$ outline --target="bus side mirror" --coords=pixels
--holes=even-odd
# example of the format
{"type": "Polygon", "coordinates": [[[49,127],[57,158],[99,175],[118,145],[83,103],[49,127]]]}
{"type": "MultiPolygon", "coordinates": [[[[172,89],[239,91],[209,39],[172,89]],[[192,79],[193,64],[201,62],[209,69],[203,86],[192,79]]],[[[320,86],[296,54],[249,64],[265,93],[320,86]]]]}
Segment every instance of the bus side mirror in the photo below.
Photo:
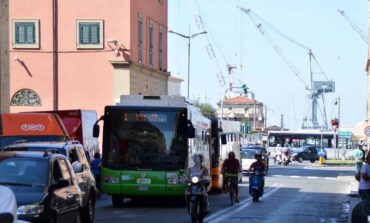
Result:
{"type": "Polygon", "coordinates": [[[187,126],[187,130],[188,138],[195,138],[195,129],[191,122],[189,121],[188,120],[187,126]]]}
{"type": "Polygon", "coordinates": [[[221,144],[225,145],[226,143],[227,145],[227,141],[226,134],[221,134],[221,144]]]}
{"type": "Polygon", "coordinates": [[[95,138],[99,137],[100,130],[100,126],[98,124],[94,124],[93,129],[93,137],[95,137],[95,138]]]}

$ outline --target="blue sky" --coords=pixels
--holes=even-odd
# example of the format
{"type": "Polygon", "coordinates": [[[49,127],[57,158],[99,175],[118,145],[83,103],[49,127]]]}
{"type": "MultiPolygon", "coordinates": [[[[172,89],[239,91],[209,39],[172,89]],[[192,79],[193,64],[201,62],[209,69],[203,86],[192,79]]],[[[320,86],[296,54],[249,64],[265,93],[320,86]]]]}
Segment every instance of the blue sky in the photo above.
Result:
{"type": "MultiPolygon", "coordinates": [[[[280,125],[280,114],[284,115],[285,128],[299,128],[308,109],[307,92],[302,84],[255,26],[246,14],[241,12],[236,6],[250,9],[286,35],[312,49],[317,60],[329,79],[336,82],[336,92],[325,95],[327,116],[329,120],[338,114],[338,106],[333,103],[338,96],[341,100],[340,113],[342,125],[352,126],[366,118],[367,83],[365,67],[367,59],[368,46],[336,10],[341,9],[367,34],[368,30],[368,1],[364,0],[349,1],[344,0],[203,0],[198,0],[197,5],[201,16],[227,85],[229,81],[229,76],[226,68],[228,64],[238,67],[233,72],[233,80],[234,86],[238,86],[241,82],[247,85],[255,94],[257,100],[262,102],[269,108],[267,121],[269,125],[280,125]]],[[[205,36],[201,35],[191,39],[190,97],[211,103],[215,107],[223,94],[216,76],[217,70],[213,62],[208,57],[204,45],[205,36]]],[[[187,40],[176,35],[168,33],[168,70],[183,79],[182,94],[186,96],[187,92],[187,40]]],[[[192,33],[199,32],[188,0],[169,0],[168,14],[169,13],[168,29],[188,35],[190,24],[192,33]]],[[[308,51],[278,35],[264,24],[264,28],[284,52],[286,56],[300,72],[301,78],[309,83],[310,72],[308,51]]],[[[314,74],[314,80],[324,80],[323,74],[314,74]]],[[[319,111],[318,118],[321,124],[322,117],[319,111]]],[[[317,65],[313,67],[314,72],[318,71],[317,65]]]]}

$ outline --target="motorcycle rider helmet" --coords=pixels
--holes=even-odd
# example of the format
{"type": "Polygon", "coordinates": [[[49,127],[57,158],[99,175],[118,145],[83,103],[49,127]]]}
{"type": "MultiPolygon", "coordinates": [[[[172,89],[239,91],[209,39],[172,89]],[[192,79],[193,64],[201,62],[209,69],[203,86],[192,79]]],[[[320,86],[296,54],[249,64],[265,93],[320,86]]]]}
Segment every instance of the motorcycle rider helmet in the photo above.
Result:
{"type": "Polygon", "coordinates": [[[235,153],[232,151],[228,153],[228,158],[231,159],[235,159],[235,153]]]}

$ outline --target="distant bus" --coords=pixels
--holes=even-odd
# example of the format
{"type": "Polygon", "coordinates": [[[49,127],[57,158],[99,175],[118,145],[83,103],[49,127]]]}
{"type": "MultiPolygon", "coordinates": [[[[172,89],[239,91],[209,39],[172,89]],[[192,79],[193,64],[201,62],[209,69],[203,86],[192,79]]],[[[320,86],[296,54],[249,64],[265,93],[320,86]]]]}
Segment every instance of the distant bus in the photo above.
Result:
{"type": "Polygon", "coordinates": [[[295,130],[293,131],[269,131],[268,134],[267,146],[270,148],[275,147],[279,144],[283,147],[287,145],[290,147],[300,147],[310,145],[321,147],[321,143],[324,148],[333,148],[333,144],[332,142],[334,138],[334,132],[320,132],[320,130],[295,130]]]}
{"type": "MultiPolygon", "coordinates": [[[[223,178],[221,172],[221,168],[224,161],[228,157],[228,153],[232,151],[235,153],[237,159],[240,161],[240,143],[241,127],[241,123],[237,121],[223,120],[222,121],[218,119],[212,119],[212,133],[213,143],[211,144],[212,164],[212,169],[211,173],[212,177],[212,188],[217,189],[222,189],[223,178]]],[[[241,180],[241,173],[239,177],[241,180]]]]}
{"type": "MultiPolygon", "coordinates": [[[[121,205],[124,197],[149,196],[184,196],[186,185],[179,180],[185,175],[186,168],[192,165],[191,155],[196,154],[203,154],[205,166],[210,170],[210,135],[211,121],[203,116],[198,108],[186,101],[184,97],[176,96],[153,96],[131,95],[129,96],[121,96],[121,101],[114,106],[106,106],[103,118],[104,124],[103,130],[102,167],[101,186],[102,192],[112,195],[112,202],[114,206],[121,205]]],[[[96,136],[97,128],[95,124],[94,131],[96,136]]]]}

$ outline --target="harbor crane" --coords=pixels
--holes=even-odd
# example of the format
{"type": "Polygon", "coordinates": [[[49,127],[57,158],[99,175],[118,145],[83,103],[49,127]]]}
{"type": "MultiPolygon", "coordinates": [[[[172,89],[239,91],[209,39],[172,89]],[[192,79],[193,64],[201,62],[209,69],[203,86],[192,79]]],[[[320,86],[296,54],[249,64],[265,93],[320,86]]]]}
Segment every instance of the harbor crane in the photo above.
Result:
{"type": "Polygon", "coordinates": [[[338,11],[345,19],[350,25],[359,35],[363,41],[367,44],[368,44],[368,37],[356,24],[344,11],[345,10],[342,10],[338,9],[338,11]]]}
{"type": "Polygon", "coordinates": [[[250,19],[254,24],[260,32],[267,40],[271,45],[278,55],[282,58],[285,63],[296,77],[304,86],[305,90],[309,91],[308,97],[310,98],[311,104],[310,106],[311,114],[309,118],[308,115],[303,119],[302,128],[309,128],[316,129],[320,128],[320,126],[317,117],[317,113],[319,105],[318,102],[318,98],[321,97],[322,98],[323,108],[322,114],[323,120],[323,124],[322,124],[325,129],[328,129],[325,104],[325,100],[324,93],[335,92],[335,84],[333,81],[329,81],[325,73],[322,69],[312,51],[310,48],[296,41],[279,31],[251,10],[239,7],[240,10],[247,14],[250,19]],[[274,30],[280,35],[290,41],[304,49],[308,51],[309,56],[310,68],[310,84],[307,84],[305,80],[303,79],[300,71],[285,54],[281,48],[274,40],[264,28],[262,22],[274,30]],[[320,73],[327,79],[324,81],[314,81],[313,73],[313,61],[319,69],[320,73]]]}

